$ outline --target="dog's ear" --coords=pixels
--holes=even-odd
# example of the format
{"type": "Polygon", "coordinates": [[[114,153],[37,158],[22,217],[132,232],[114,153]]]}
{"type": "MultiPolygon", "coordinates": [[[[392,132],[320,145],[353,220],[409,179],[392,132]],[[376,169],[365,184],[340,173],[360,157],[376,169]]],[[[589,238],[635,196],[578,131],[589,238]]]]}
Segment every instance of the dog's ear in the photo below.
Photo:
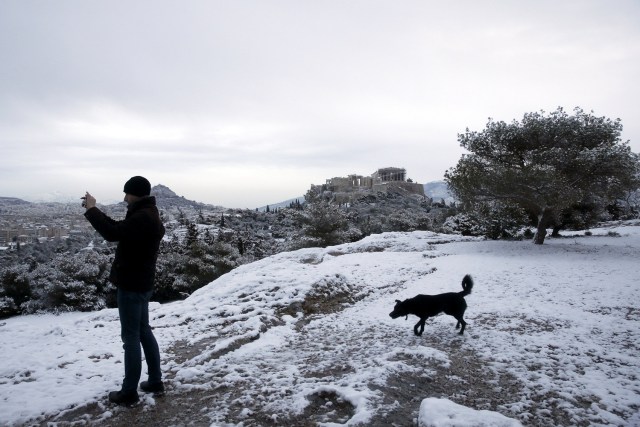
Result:
{"type": "Polygon", "coordinates": [[[408,320],[408,315],[406,315],[405,320],[408,320]]]}
{"type": "Polygon", "coordinates": [[[396,303],[401,303],[401,301],[396,299],[396,301],[395,299],[396,303]]]}

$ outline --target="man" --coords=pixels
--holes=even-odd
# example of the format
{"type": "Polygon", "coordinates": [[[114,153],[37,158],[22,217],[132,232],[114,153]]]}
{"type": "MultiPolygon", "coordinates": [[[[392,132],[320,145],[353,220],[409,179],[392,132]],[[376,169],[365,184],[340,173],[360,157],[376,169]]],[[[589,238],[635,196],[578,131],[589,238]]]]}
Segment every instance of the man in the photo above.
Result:
{"type": "Polygon", "coordinates": [[[87,192],[84,198],[86,210],[85,216],[96,230],[105,240],[118,243],[109,279],[117,288],[117,301],[121,326],[121,337],[123,342],[125,376],[120,390],[109,393],[109,400],[115,404],[128,405],[136,403],[139,399],[137,389],[141,374],[141,344],[144,352],[148,369],[148,381],[141,382],[140,387],[144,392],[163,393],[164,389],[160,367],[159,347],[149,324],[148,304],[152,294],[157,256],[161,239],[164,235],[165,229],[161,221],[154,196],[150,196],[151,187],[147,178],[136,176],[128,180],[124,186],[125,197],[128,207],[125,219],[120,221],[113,220],[96,207],[96,199],[87,192]]]}

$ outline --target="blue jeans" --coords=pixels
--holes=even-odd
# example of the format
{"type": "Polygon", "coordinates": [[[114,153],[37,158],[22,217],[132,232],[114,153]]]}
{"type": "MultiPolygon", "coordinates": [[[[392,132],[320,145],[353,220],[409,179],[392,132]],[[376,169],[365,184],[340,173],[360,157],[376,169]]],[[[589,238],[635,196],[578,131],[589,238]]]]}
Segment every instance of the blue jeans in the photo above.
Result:
{"type": "Polygon", "coordinates": [[[146,292],[131,292],[118,289],[117,296],[117,301],[121,326],[121,337],[123,342],[125,377],[121,388],[124,393],[137,391],[141,373],[142,362],[141,345],[145,356],[148,369],[148,382],[153,383],[161,382],[161,376],[159,347],[150,327],[148,307],[152,291],[146,292]]]}

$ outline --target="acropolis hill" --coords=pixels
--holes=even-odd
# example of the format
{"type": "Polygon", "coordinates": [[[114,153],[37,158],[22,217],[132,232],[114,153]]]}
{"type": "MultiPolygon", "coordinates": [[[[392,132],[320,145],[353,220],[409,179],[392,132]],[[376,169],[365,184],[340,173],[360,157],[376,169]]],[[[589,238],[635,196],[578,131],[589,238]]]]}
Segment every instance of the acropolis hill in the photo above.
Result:
{"type": "Polygon", "coordinates": [[[326,180],[326,183],[321,186],[322,190],[331,191],[334,195],[335,200],[339,203],[351,202],[356,198],[374,192],[388,192],[393,191],[421,196],[425,196],[424,189],[424,185],[406,179],[406,172],[405,168],[389,167],[379,169],[369,176],[353,174],[343,177],[335,177],[326,180]]]}

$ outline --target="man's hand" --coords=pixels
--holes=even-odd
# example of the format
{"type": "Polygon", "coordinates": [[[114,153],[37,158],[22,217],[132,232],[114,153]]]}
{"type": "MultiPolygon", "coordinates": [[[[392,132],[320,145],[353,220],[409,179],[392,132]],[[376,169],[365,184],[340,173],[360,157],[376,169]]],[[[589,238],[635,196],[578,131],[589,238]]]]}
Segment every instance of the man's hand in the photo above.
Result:
{"type": "Polygon", "coordinates": [[[85,207],[87,210],[92,208],[96,206],[96,200],[90,193],[86,192],[84,199],[85,199],[85,207]]]}

